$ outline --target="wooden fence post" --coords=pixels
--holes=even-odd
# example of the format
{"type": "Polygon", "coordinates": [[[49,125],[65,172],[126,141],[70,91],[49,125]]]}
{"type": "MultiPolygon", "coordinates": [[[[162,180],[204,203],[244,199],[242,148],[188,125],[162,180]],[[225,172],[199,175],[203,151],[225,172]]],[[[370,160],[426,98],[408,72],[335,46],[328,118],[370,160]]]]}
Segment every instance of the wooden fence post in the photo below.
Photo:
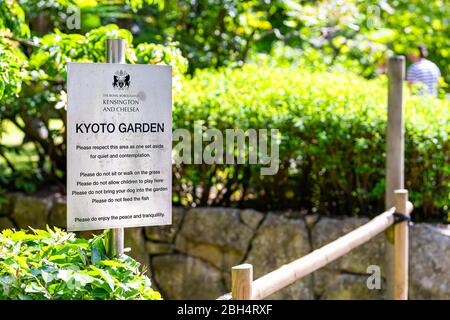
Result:
{"type": "Polygon", "coordinates": [[[232,267],[232,300],[251,300],[252,298],[253,269],[253,266],[250,264],[244,264],[232,267]]]}
{"type": "MultiPolygon", "coordinates": [[[[388,112],[387,135],[386,169],[385,210],[392,208],[395,204],[394,195],[395,190],[404,188],[404,137],[403,102],[403,87],[405,64],[405,58],[402,56],[389,57],[388,66],[388,112]]],[[[387,299],[393,299],[394,295],[394,228],[392,227],[386,231],[386,261],[387,299]]]]}
{"type": "MultiPolygon", "coordinates": [[[[394,225],[395,240],[394,241],[395,246],[394,255],[394,300],[408,300],[408,266],[409,260],[408,253],[409,249],[408,228],[408,221],[403,221],[394,225]]],[[[408,197],[408,191],[403,189],[395,190],[395,207],[397,212],[409,217],[409,213],[407,209],[408,197]]]]}

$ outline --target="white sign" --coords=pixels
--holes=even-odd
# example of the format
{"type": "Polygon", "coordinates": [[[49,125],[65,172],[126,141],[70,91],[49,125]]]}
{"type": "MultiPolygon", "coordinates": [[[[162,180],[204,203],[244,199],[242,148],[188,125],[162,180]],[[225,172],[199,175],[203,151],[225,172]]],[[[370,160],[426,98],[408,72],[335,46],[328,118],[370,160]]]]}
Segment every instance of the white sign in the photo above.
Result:
{"type": "Polygon", "coordinates": [[[70,63],[68,69],[67,157],[67,230],[74,231],[171,224],[172,168],[171,152],[172,148],[172,122],[171,67],[167,66],[90,63],[70,63]]]}

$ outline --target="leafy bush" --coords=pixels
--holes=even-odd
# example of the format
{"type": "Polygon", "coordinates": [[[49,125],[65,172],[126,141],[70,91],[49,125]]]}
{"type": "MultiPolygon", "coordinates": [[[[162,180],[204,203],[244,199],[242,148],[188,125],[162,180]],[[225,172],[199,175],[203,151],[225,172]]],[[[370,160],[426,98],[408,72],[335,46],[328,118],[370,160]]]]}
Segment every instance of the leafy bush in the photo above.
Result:
{"type": "Polygon", "coordinates": [[[64,232],[56,228],[52,230],[33,230],[33,234],[23,231],[4,230],[0,235],[0,299],[24,299],[28,300],[51,299],[147,299],[153,300],[161,298],[160,294],[152,289],[149,278],[139,271],[140,266],[138,262],[127,256],[114,260],[110,260],[106,257],[102,236],[97,236],[90,240],[77,239],[74,234],[64,232]]]}
{"type": "MultiPolygon", "coordinates": [[[[199,72],[190,80],[183,83],[183,94],[175,97],[174,128],[192,128],[194,120],[204,120],[204,126],[223,130],[228,128],[257,129],[275,128],[280,130],[280,170],[275,176],[261,176],[258,165],[218,165],[206,166],[183,164],[174,168],[174,201],[181,204],[212,205],[228,205],[235,201],[241,206],[268,209],[291,208],[326,214],[373,214],[383,209],[385,166],[387,103],[387,80],[383,77],[373,80],[366,80],[350,73],[317,71],[313,72],[307,69],[269,67],[262,65],[246,65],[241,69],[199,72]]],[[[448,208],[449,176],[449,145],[448,134],[450,130],[449,101],[409,96],[406,90],[405,112],[406,140],[405,170],[406,184],[416,208],[415,219],[446,219],[443,213],[448,208]]]]}
{"type": "Polygon", "coordinates": [[[311,48],[317,49],[317,54],[321,56],[328,65],[342,65],[353,71],[367,77],[372,77],[376,75],[377,64],[384,64],[387,56],[393,53],[406,55],[410,49],[415,48],[419,42],[427,45],[431,60],[439,66],[446,81],[450,83],[450,76],[448,58],[450,53],[448,43],[449,28],[448,17],[450,10],[449,5],[445,6],[443,0],[403,0],[389,1],[369,0],[365,1],[349,0],[323,0],[319,1],[306,1],[298,3],[294,1],[285,1],[285,24],[290,27],[285,34],[284,43],[304,49],[307,55],[311,48]]]}

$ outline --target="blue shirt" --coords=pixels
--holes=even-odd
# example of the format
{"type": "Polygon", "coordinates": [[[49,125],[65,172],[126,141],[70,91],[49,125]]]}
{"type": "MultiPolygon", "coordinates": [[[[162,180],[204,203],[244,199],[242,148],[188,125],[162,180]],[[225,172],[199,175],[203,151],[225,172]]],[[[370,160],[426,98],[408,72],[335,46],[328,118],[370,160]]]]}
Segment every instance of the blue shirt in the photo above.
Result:
{"type": "Polygon", "coordinates": [[[408,68],[407,72],[406,79],[411,82],[418,82],[424,84],[425,88],[419,91],[419,94],[427,93],[432,95],[437,96],[438,92],[438,80],[441,75],[440,71],[436,64],[426,59],[422,58],[422,59],[414,63],[408,68]]]}

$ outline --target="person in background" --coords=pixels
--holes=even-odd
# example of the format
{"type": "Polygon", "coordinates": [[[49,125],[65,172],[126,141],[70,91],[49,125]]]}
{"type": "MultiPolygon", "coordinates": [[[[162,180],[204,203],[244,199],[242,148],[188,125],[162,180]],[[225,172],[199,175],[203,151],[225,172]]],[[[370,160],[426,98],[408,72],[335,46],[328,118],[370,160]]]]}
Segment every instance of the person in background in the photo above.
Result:
{"type": "Polygon", "coordinates": [[[408,55],[408,59],[412,62],[411,66],[407,70],[406,78],[409,84],[411,85],[419,83],[419,95],[427,94],[431,94],[437,97],[438,91],[439,78],[442,74],[436,64],[426,59],[428,54],[427,49],[425,45],[418,45],[416,50],[411,51],[408,55]]]}

